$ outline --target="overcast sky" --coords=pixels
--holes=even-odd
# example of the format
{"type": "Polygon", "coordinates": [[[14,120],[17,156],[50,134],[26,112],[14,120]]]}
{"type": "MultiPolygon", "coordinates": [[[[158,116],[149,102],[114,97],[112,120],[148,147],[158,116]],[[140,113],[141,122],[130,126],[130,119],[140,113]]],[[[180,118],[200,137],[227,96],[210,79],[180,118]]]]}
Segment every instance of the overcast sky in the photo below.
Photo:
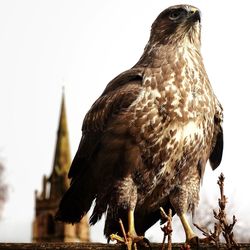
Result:
{"type": "MultiPolygon", "coordinates": [[[[28,242],[31,238],[31,225],[34,214],[34,189],[41,190],[43,174],[49,175],[51,171],[58,123],[62,85],[66,90],[66,104],[72,156],[74,155],[81,135],[81,126],[84,115],[103,90],[108,82],[121,72],[133,66],[139,58],[149,37],[150,26],[160,12],[171,5],[184,2],[172,0],[128,0],[124,1],[112,0],[67,1],[59,0],[40,1],[32,0],[0,0],[0,156],[6,168],[5,179],[10,187],[9,199],[0,222],[0,241],[28,242]]],[[[249,177],[250,173],[249,159],[250,149],[249,75],[250,69],[249,0],[194,1],[184,1],[199,7],[202,12],[202,49],[205,65],[214,90],[224,107],[225,150],[222,165],[213,173],[208,166],[205,176],[201,196],[209,199],[211,203],[216,203],[218,194],[216,181],[221,171],[226,175],[226,192],[240,225],[250,230],[250,204],[248,194],[250,187],[249,177]]],[[[92,229],[92,240],[105,240],[100,237],[103,225],[100,223],[92,229]]],[[[147,234],[150,239],[161,240],[161,233],[158,225],[147,234]]],[[[184,233],[177,237],[177,232],[174,239],[184,240],[184,233]]]]}

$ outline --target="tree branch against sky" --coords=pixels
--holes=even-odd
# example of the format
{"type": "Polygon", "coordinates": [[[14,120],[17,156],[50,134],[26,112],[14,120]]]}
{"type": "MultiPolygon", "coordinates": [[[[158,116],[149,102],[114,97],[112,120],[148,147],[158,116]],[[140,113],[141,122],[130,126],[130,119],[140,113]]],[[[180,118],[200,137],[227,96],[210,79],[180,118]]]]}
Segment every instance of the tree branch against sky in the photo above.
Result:
{"type": "Polygon", "coordinates": [[[7,184],[5,184],[3,176],[4,172],[4,166],[0,161],[0,218],[1,218],[5,202],[6,202],[7,198],[7,184]]]}

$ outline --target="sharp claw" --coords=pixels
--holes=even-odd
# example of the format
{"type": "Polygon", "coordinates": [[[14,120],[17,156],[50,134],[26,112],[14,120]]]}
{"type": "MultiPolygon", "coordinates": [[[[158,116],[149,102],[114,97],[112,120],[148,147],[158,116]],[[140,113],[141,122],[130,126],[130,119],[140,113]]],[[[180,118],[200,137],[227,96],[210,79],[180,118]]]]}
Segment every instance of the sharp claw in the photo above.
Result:
{"type": "Polygon", "coordinates": [[[111,234],[109,237],[110,240],[113,241],[115,240],[119,242],[125,243],[125,242],[124,238],[123,238],[116,234],[111,234]]]}
{"type": "Polygon", "coordinates": [[[199,246],[200,242],[200,239],[196,236],[194,237],[189,240],[188,239],[188,244],[196,246],[199,246]]]}
{"type": "Polygon", "coordinates": [[[152,248],[150,244],[150,241],[146,238],[144,236],[142,241],[148,246],[150,250],[152,250],[152,248]]]}

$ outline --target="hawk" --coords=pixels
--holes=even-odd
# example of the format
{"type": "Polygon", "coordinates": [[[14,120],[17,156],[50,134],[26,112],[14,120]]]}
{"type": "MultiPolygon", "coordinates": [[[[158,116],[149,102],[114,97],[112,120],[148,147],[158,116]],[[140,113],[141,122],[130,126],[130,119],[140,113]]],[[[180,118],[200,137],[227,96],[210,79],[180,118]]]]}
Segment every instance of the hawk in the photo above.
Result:
{"type": "Polygon", "coordinates": [[[71,180],[71,185],[63,197],[55,219],[70,223],[77,223],[89,210],[95,200],[94,210],[90,218],[90,224],[95,224],[105,212],[106,216],[104,234],[108,237],[115,232],[121,233],[118,221],[119,217],[124,221],[127,237],[134,241],[160,218],[159,207],[171,208],[179,216],[186,234],[186,242],[192,241],[196,236],[186,218],[186,213],[194,210],[199,200],[199,191],[206,164],[209,159],[212,169],[216,169],[221,162],[223,147],[222,108],[212,89],[204,67],[202,56],[200,50],[201,43],[200,34],[200,11],[195,7],[188,5],[177,5],[168,8],[161,13],[153,23],[149,40],[139,61],[130,69],[120,74],[109,83],[100,97],[96,100],[85,117],[82,128],[82,136],[79,147],[72,163],[68,176],[71,180]]]}

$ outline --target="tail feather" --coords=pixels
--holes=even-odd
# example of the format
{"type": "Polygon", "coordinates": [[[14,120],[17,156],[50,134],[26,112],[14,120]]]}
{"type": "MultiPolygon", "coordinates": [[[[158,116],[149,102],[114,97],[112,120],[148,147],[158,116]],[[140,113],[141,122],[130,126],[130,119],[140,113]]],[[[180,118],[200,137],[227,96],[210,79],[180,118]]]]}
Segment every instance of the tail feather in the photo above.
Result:
{"type": "Polygon", "coordinates": [[[69,223],[76,223],[80,221],[84,215],[88,212],[95,197],[94,187],[90,180],[86,181],[81,179],[82,178],[79,178],[72,182],[72,183],[70,187],[63,196],[59,206],[59,208],[55,216],[55,219],[61,221],[69,223]]]}

